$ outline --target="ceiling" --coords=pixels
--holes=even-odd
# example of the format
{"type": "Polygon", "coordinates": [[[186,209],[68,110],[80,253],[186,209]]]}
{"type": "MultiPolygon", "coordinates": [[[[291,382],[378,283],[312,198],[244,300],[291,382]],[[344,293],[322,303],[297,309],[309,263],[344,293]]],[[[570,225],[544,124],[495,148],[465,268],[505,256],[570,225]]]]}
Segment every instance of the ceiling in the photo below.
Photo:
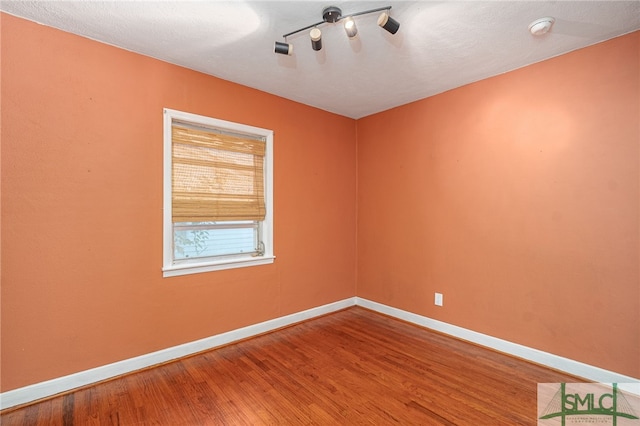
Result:
{"type": "Polygon", "coordinates": [[[4,12],[208,74],[351,118],[359,118],[433,95],[640,29],[640,1],[330,1],[87,1],[23,1],[1,0],[0,9],[4,12]],[[274,54],[274,41],[284,41],[282,35],[322,20],[322,10],[330,4],[341,8],[344,15],[391,5],[390,15],[401,24],[395,36],[376,26],[378,12],[355,17],[359,35],[352,39],[347,38],[341,22],[321,25],[323,49],[317,52],[312,50],[308,30],[286,38],[295,48],[292,56],[274,54]],[[527,29],[531,21],[550,15],[556,20],[550,33],[534,38],[527,29]]]}

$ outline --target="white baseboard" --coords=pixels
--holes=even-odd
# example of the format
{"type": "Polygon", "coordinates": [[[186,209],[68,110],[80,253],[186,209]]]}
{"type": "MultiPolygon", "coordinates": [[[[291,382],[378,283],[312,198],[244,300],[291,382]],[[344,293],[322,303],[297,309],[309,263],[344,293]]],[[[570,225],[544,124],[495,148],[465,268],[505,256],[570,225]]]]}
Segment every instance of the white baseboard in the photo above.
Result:
{"type": "Polygon", "coordinates": [[[173,360],[268,332],[319,316],[340,310],[355,305],[355,297],[292,314],[199,340],[180,345],[84,371],[9,391],[0,394],[0,410],[31,402],[84,386],[173,360]]]}
{"type": "Polygon", "coordinates": [[[354,297],[307,310],[177,346],[43,382],[5,392],[0,394],[0,410],[31,402],[84,386],[129,373],[261,334],[356,305],[468,341],[596,382],[608,383],[633,384],[625,389],[638,394],[640,379],[630,377],[490,336],[359,297],[354,297]]]}
{"type": "Polygon", "coordinates": [[[381,313],[464,340],[533,362],[576,376],[595,382],[606,383],[619,383],[621,388],[634,393],[639,393],[640,379],[627,376],[556,355],[545,352],[501,339],[416,314],[365,299],[356,296],[356,305],[381,313]]]}

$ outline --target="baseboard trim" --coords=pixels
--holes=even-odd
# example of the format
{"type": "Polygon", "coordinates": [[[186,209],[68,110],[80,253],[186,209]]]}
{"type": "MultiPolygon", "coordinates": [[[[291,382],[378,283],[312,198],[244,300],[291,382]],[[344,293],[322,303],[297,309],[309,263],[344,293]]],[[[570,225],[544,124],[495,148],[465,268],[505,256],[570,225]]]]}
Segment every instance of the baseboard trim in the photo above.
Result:
{"type": "Polygon", "coordinates": [[[494,337],[433,319],[359,297],[356,297],[356,305],[387,315],[467,341],[539,364],[579,377],[595,382],[629,384],[623,388],[628,391],[638,393],[640,379],[627,376],[556,355],[494,337]]]}
{"type": "Polygon", "coordinates": [[[0,394],[0,411],[9,408],[29,403],[75,389],[170,361],[265,333],[316,317],[334,312],[355,305],[357,298],[353,297],[263,322],[206,338],[117,362],[9,391],[0,394]]]}
{"type": "Polygon", "coordinates": [[[640,379],[627,376],[497,338],[376,302],[359,297],[353,297],[339,301],[220,334],[147,354],[9,391],[0,394],[0,410],[29,403],[85,386],[191,355],[272,331],[356,305],[430,329],[536,363],[596,382],[609,383],[630,384],[624,389],[640,395],[640,379]]]}

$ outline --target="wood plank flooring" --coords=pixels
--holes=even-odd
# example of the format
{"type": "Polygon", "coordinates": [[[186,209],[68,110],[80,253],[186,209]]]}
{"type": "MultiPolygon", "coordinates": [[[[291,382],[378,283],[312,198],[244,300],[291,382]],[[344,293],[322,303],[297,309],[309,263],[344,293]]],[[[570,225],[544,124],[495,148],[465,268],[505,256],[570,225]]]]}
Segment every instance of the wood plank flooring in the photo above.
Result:
{"type": "Polygon", "coordinates": [[[132,374],[25,407],[6,411],[0,415],[1,425],[349,425],[536,425],[536,395],[538,382],[577,382],[576,378],[357,307],[353,307],[281,330],[144,371],[132,374]]]}

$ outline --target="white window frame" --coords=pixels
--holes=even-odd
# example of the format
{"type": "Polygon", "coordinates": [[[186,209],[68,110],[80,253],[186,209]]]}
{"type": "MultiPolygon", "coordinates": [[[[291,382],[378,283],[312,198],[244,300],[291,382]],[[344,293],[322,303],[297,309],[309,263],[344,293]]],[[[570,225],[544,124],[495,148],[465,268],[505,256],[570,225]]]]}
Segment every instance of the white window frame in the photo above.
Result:
{"type": "Polygon", "coordinates": [[[273,251],[273,131],[256,127],[203,116],[195,114],[164,108],[163,130],[164,146],[163,183],[163,277],[168,277],[251,266],[270,264],[274,262],[275,257],[273,251]],[[264,254],[257,256],[250,254],[240,254],[217,259],[195,259],[191,262],[179,261],[174,261],[172,210],[172,124],[174,120],[231,132],[263,137],[266,143],[265,164],[264,170],[266,215],[260,226],[260,239],[264,245],[264,254]]]}

